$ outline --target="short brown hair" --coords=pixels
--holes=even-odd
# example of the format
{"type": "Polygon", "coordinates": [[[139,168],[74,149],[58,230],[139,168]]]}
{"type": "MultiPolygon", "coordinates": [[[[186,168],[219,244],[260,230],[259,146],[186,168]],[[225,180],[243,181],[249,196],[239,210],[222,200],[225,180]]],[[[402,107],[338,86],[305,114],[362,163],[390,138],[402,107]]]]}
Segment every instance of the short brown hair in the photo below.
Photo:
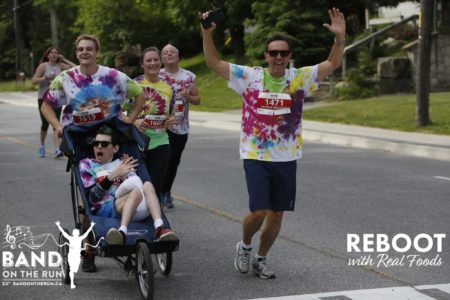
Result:
{"type": "Polygon", "coordinates": [[[89,40],[94,42],[96,49],[97,52],[101,51],[100,50],[100,43],[96,36],[94,35],[83,34],[83,35],[78,36],[78,37],[75,42],[75,43],[76,48],[78,44],[81,40],[89,40]]]}
{"type": "Polygon", "coordinates": [[[156,52],[158,55],[160,60],[161,60],[161,56],[160,51],[157,47],[151,46],[152,47],[148,47],[143,50],[142,51],[140,60],[142,64],[143,62],[144,57],[147,52],[156,52]]]}

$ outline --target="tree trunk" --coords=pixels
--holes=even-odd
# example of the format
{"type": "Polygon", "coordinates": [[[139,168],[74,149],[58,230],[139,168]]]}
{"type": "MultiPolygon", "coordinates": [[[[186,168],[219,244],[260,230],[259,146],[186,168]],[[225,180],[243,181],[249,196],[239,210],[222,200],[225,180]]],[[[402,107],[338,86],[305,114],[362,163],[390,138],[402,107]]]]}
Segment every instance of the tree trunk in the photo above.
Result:
{"type": "Polygon", "coordinates": [[[430,79],[431,48],[433,20],[433,0],[421,0],[421,23],[419,35],[419,45],[417,69],[416,70],[417,74],[416,79],[417,77],[416,106],[416,127],[420,127],[428,125],[430,123],[429,112],[429,101],[430,79]]]}
{"type": "Polygon", "coordinates": [[[450,33],[450,2],[447,0],[441,0],[441,28],[438,30],[446,33],[450,33]]]}
{"type": "Polygon", "coordinates": [[[230,33],[231,35],[233,52],[234,56],[237,60],[237,63],[241,63],[244,56],[245,51],[244,42],[244,26],[242,25],[238,25],[233,28],[230,33]]]}
{"type": "Polygon", "coordinates": [[[15,34],[16,57],[16,65],[15,63],[16,75],[17,75],[21,72],[23,72],[23,51],[25,42],[24,40],[24,36],[22,28],[20,8],[20,5],[19,0],[14,0],[13,5],[14,28],[15,34]]]}
{"type": "Polygon", "coordinates": [[[51,8],[50,10],[51,24],[51,29],[52,43],[55,47],[59,48],[58,33],[58,22],[56,10],[55,8],[51,8]]]}

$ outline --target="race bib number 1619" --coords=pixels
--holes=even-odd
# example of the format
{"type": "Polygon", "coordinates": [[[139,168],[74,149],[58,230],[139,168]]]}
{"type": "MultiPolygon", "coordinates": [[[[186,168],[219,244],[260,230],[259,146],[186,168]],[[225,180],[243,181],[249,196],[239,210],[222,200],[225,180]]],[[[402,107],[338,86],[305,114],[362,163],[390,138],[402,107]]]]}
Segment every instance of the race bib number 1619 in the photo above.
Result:
{"type": "Polygon", "coordinates": [[[260,93],[258,97],[257,105],[256,106],[256,110],[258,114],[267,115],[279,115],[286,114],[290,113],[291,99],[290,95],[283,93],[260,93]]]}

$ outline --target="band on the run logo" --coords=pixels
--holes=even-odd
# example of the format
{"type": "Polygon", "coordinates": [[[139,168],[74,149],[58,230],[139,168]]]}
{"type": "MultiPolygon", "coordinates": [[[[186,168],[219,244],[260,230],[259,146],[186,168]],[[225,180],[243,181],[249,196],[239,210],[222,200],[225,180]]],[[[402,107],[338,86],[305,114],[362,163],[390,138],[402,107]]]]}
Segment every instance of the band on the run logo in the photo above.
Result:
{"type": "Polygon", "coordinates": [[[39,249],[45,245],[48,240],[52,240],[57,244],[55,239],[52,234],[47,233],[36,235],[33,234],[29,226],[11,226],[7,224],[3,235],[4,239],[2,248],[2,286],[62,286],[62,273],[60,269],[62,258],[58,251],[47,251],[39,249]]]}

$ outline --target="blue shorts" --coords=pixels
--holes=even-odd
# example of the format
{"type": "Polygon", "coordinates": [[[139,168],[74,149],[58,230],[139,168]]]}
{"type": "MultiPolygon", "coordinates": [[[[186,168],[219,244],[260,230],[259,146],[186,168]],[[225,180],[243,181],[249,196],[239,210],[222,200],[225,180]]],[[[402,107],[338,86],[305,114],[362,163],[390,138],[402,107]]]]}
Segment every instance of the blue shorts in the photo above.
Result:
{"type": "Polygon", "coordinates": [[[246,177],[247,188],[249,195],[249,209],[252,211],[267,209],[274,211],[294,211],[296,192],[296,177],[297,161],[279,162],[273,162],[245,159],[243,163],[246,177]]]}
{"type": "Polygon", "coordinates": [[[97,216],[112,218],[120,218],[117,213],[115,209],[115,206],[113,201],[109,201],[105,203],[94,213],[97,216]]]}

